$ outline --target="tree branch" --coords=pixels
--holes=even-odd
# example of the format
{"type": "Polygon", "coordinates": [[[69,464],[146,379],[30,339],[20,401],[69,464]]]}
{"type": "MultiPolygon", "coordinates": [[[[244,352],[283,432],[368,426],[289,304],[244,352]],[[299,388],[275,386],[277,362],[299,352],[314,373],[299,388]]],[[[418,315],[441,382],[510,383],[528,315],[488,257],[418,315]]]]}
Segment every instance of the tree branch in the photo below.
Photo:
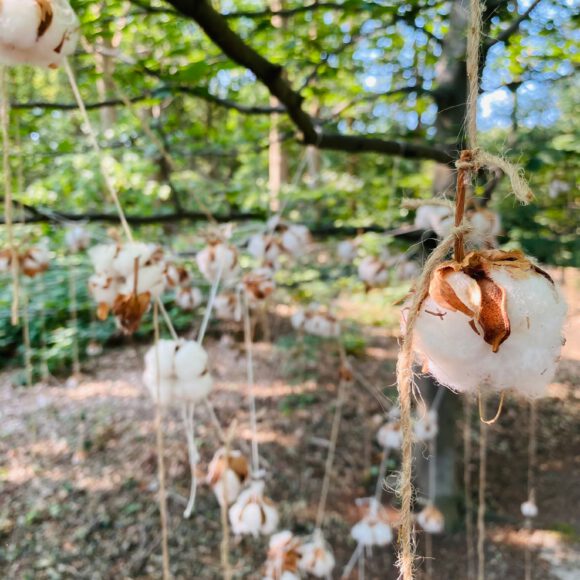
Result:
{"type": "Polygon", "coordinates": [[[374,152],[401,156],[416,159],[429,159],[448,164],[453,158],[449,151],[428,146],[392,141],[385,141],[376,138],[356,137],[325,133],[316,125],[314,121],[302,108],[303,98],[299,92],[295,91],[286,79],[281,66],[268,61],[242,40],[240,36],[230,29],[225,18],[213,9],[208,0],[166,0],[184,15],[196,21],[209,38],[232,60],[252,72],[260,82],[266,86],[271,94],[283,104],[292,122],[302,134],[302,142],[306,145],[314,145],[320,148],[353,152],[374,152]]]}
{"type": "Polygon", "coordinates": [[[537,7],[541,0],[534,0],[526,10],[495,38],[490,38],[484,45],[483,50],[486,54],[492,46],[499,43],[508,41],[510,37],[518,31],[521,24],[524,21],[528,18],[533,10],[537,7]]]}

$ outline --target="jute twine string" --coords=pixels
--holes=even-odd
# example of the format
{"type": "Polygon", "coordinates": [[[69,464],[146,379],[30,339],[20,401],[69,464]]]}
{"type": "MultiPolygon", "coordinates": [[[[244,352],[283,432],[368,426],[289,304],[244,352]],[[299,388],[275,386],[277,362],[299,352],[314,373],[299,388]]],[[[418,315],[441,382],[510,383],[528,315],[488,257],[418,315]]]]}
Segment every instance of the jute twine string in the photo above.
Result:
{"type": "Polygon", "coordinates": [[[401,499],[401,524],[399,536],[399,546],[400,550],[398,564],[402,578],[406,580],[412,580],[414,573],[415,548],[413,536],[412,503],[413,490],[412,481],[412,464],[413,460],[412,443],[411,395],[414,391],[413,366],[413,332],[423,302],[428,295],[431,278],[436,268],[447,256],[451,248],[455,247],[455,259],[461,259],[464,254],[464,236],[468,229],[464,222],[465,194],[466,186],[472,174],[483,168],[499,167],[510,179],[512,193],[521,203],[526,204],[532,200],[533,196],[520,168],[499,157],[482,150],[478,146],[477,129],[477,100],[479,93],[479,68],[481,36],[482,5],[480,0],[470,0],[470,19],[467,37],[467,61],[468,93],[466,119],[468,150],[463,151],[456,167],[458,171],[455,228],[441,243],[430,256],[417,283],[415,292],[407,316],[407,322],[397,366],[397,377],[401,412],[402,450],[401,487],[399,491],[401,499]]]}

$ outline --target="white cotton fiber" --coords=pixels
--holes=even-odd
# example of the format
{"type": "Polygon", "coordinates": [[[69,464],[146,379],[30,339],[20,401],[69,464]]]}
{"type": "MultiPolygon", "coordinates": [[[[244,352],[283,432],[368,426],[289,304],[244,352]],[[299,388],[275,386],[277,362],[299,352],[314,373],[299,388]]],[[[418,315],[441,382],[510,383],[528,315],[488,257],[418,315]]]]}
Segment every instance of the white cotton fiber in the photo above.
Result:
{"type": "Polygon", "coordinates": [[[450,207],[437,205],[425,205],[419,207],[416,212],[414,223],[415,227],[425,230],[432,230],[436,232],[441,229],[441,222],[452,214],[454,210],[450,207]]]}
{"type": "Polygon", "coordinates": [[[118,246],[115,244],[101,244],[90,249],[88,253],[94,269],[97,274],[107,273],[108,274],[113,271],[113,262],[119,250],[118,246]]]}
{"type": "Polygon", "coordinates": [[[270,500],[264,497],[264,481],[254,481],[246,490],[242,491],[235,503],[232,505],[229,511],[229,516],[234,534],[241,535],[249,534],[256,537],[261,534],[266,535],[272,534],[278,526],[279,518],[277,509],[270,500]]]}
{"type": "Polygon", "coordinates": [[[203,296],[201,292],[198,288],[179,288],[175,295],[175,302],[183,311],[192,311],[203,303],[203,296]]]}
{"type": "Polygon", "coordinates": [[[422,510],[416,517],[417,522],[426,533],[431,534],[438,534],[444,531],[444,515],[433,505],[429,505],[422,510]]]}
{"type": "Polygon", "coordinates": [[[361,281],[364,282],[367,288],[376,288],[383,287],[388,283],[389,275],[388,265],[382,260],[376,257],[368,256],[361,261],[358,268],[358,274],[361,281]]]}
{"type": "Polygon", "coordinates": [[[165,286],[164,265],[162,263],[149,266],[140,267],[137,273],[137,283],[135,286],[135,273],[131,274],[121,286],[120,293],[127,295],[136,292],[136,294],[143,294],[148,292],[152,298],[159,298],[165,290],[165,286]]]}
{"type": "Polygon", "coordinates": [[[221,270],[221,284],[227,286],[234,282],[238,272],[238,258],[236,248],[225,243],[220,242],[210,244],[196,255],[196,260],[201,273],[210,283],[214,283],[218,278],[221,270]]]}
{"type": "Polygon", "coordinates": [[[506,308],[512,331],[496,353],[492,352],[492,347],[484,341],[482,329],[478,329],[479,335],[470,325],[471,318],[465,314],[444,308],[429,296],[424,302],[415,327],[414,346],[431,374],[442,384],[454,390],[476,392],[479,387],[495,390],[515,389],[529,396],[542,396],[554,376],[562,344],[562,329],[566,313],[566,304],[557,287],[543,275],[535,271],[523,272],[502,267],[494,267],[490,274],[491,279],[506,291],[506,308]]]}
{"type": "Polygon", "coordinates": [[[301,546],[300,551],[301,557],[298,563],[299,569],[318,578],[329,578],[336,564],[335,558],[330,547],[320,532],[315,532],[314,536],[311,541],[306,543],[301,546]]]}

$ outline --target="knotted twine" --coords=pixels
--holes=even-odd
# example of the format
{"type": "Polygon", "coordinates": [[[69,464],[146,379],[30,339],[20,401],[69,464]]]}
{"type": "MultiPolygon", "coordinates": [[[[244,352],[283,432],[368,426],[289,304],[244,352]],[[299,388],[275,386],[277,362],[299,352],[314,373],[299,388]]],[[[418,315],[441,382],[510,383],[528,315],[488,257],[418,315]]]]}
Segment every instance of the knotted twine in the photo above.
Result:
{"type": "Polygon", "coordinates": [[[399,534],[399,549],[398,566],[403,580],[412,580],[414,576],[415,550],[413,531],[412,499],[413,495],[412,476],[413,448],[413,435],[411,413],[411,395],[415,387],[413,367],[413,333],[423,303],[428,295],[431,278],[438,266],[446,259],[451,248],[455,246],[455,259],[460,258],[463,252],[463,236],[470,228],[464,221],[465,188],[472,175],[481,169],[496,167],[502,170],[510,180],[512,194],[524,205],[533,200],[533,195],[523,175],[522,168],[479,148],[477,136],[477,100],[479,92],[479,68],[482,15],[482,5],[479,0],[470,0],[470,20],[467,35],[467,61],[468,95],[466,111],[467,143],[468,149],[462,152],[459,160],[456,164],[458,197],[456,205],[455,227],[429,257],[419,278],[411,301],[397,364],[397,381],[401,414],[402,448],[402,462],[399,495],[401,499],[401,524],[399,534]]]}

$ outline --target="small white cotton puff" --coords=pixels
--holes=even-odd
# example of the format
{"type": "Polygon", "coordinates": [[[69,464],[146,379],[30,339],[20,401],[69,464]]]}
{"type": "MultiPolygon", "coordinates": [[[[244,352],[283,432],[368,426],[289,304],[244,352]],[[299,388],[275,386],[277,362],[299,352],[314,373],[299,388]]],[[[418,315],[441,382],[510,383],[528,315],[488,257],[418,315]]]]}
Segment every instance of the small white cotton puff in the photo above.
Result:
{"type": "Polygon", "coordinates": [[[270,538],[268,554],[268,558],[265,565],[265,574],[262,580],[300,580],[300,575],[296,567],[296,560],[300,546],[300,540],[288,530],[284,530],[275,534],[270,538]]]}
{"type": "Polygon", "coordinates": [[[208,356],[205,350],[195,341],[186,341],[160,340],[158,346],[154,346],[145,354],[145,368],[143,379],[154,401],[166,406],[188,402],[197,403],[204,399],[210,392],[213,386],[213,379],[208,370],[208,356]]]}
{"type": "Polygon", "coordinates": [[[236,450],[230,450],[229,455],[230,461],[226,460],[226,452],[223,447],[217,451],[208,467],[207,483],[211,486],[220,506],[224,504],[229,506],[237,499],[241,491],[244,482],[249,474],[249,468],[247,462],[241,453],[236,450]]]}
{"type": "Polygon", "coordinates": [[[39,245],[29,249],[21,258],[20,266],[23,273],[28,276],[32,277],[47,270],[50,262],[50,252],[47,246],[39,245]]]}
{"type": "Polygon", "coordinates": [[[390,421],[380,428],[377,434],[377,440],[380,446],[386,449],[399,450],[402,443],[402,434],[400,424],[398,421],[390,421]]]}
{"type": "MultiPolygon", "coordinates": [[[[112,262],[112,266],[115,272],[120,276],[127,278],[132,278],[137,266],[140,273],[145,267],[162,264],[163,251],[158,245],[139,242],[129,242],[120,247],[112,262]]],[[[163,264],[162,275],[166,267],[163,264]]]]}
{"type": "Polygon", "coordinates": [[[426,442],[434,440],[437,436],[438,432],[438,414],[436,410],[431,410],[417,417],[413,425],[414,437],[417,442],[426,442]]]}
{"type": "Polygon", "coordinates": [[[241,492],[237,500],[231,507],[229,511],[229,516],[234,534],[239,535],[252,535],[256,537],[261,534],[266,535],[272,534],[277,528],[279,521],[278,511],[274,504],[268,498],[264,497],[264,481],[255,481],[250,484],[249,488],[241,492]]]}
{"type": "Polygon", "coordinates": [[[416,521],[425,532],[429,534],[438,534],[443,532],[445,523],[443,514],[433,505],[429,505],[422,510],[416,517],[416,521]]]}
{"type": "Polygon", "coordinates": [[[441,222],[453,214],[453,210],[451,206],[433,205],[423,205],[417,209],[414,222],[415,227],[425,230],[441,231],[441,222]]]}
{"type": "Polygon", "coordinates": [[[255,269],[244,277],[243,284],[246,291],[251,298],[258,301],[264,300],[270,296],[275,289],[274,272],[269,268],[264,267],[255,269]]]}
{"type": "Polygon", "coordinates": [[[306,226],[294,224],[289,226],[281,235],[281,246],[287,253],[296,258],[301,256],[305,251],[310,242],[310,232],[306,226]]]}
{"type": "Polygon", "coordinates": [[[361,261],[358,268],[358,274],[360,279],[368,289],[384,287],[388,283],[389,277],[389,272],[387,263],[379,258],[371,256],[368,256],[361,261]]]}
{"type": "Polygon", "coordinates": [[[222,293],[215,298],[214,305],[214,311],[217,319],[225,321],[232,321],[239,322],[242,318],[241,300],[238,294],[234,292],[229,292],[227,293],[222,293]]]}
{"type": "Polygon", "coordinates": [[[250,238],[248,245],[248,253],[264,264],[274,269],[277,269],[280,257],[283,252],[280,241],[274,234],[266,233],[262,234],[256,234],[250,238]]]}
{"type": "MultiPolygon", "coordinates": [[[[452,311],[442,307],[430,297],[424,301],[414,331],[414,348],[422,357],[428,371],[443,385],[455,391],[476,392],[480,387],[498,391],[513,388],[531,397],[544,396],[547,386],[553,379],[562,344],[562,331],[567,309],[564,299],[556,285],[539,273],[533,271],[524,276],[514,276],[505,268],[498,267],[492,269],[490,276],[494,282],[505,289],[507,312],[510,321],[511,333],[496,353],[470,325],[468,316],[458,311],[452,311]]],[[[466,274],[459,272],[456,279],[458,288],[466,274]]]]}
{"type": "Polygon", "coordinates": [[[385,512],[375,498],[371,498],[368,509],[368,513],[351,529],[351,537],[360,544],[366,547],[379,546],[385,546],[391,543],[393,539],[393,534],[391,526],[387,521],[385,512]]]}
{"type": "Polygon", "coordinates": [[[100,305],[103,304],[107,306],[112,307],[119,292],[119,283],[117,279],[105,273],[98,273],[91,276],[88,283],[90,293],[96,303],[100,305]]]}
{"type": "Polygon", "coordinates": [[[185,311],[192,311],[203,303],[203,296],[201,291],[197,288],[179,288],[175,295],[175,301],[178,307],[185,311]]]}
{"type": "Polygon", "coordinates": [[[217,280],[221,270],[221,283],[225,286],[231,285],[235,281],[238,271],[238,258],[236,249],[224,242],[215,242],[210,244],[197,254],[196,260],[201,273],[212,285],[217,280]]]}
{"type": "Polygon", "coordinates": [[[124,281],[119,290],[120,294],[128,295],[134,292],[137,294],[143,294],[148,292],[152,298],[159,298],[163,293],[165,289],[165,279],[164,272],[165,268],[163,263],[140,267],[136,275],[134,273],[124,281]],[[135,278],[137,282],[135,285],[135,278]]]}
{"type": "Polygon", "coordinates": [[[101,244],[91,248],[88,253],[96,274],[113,274],[113,262],[120,248],[115,244],[101,244]]]}
{"type": "Polygon", "coordinates": [[[340,336],[340,325],[336,318],[327,312],[312,305],[306,310],[299,310],[292,315],[291,322],[293,327],[297,330],[302,330],[308,334],[324,338],[336,338],[340,336]]]}
{"type": "Polygon", "coordinates": [[[80,32],[80,22],[67,0],[3,0],[0,4],[0,64],[9,65],[28,64],[40,66],[56,67],[62,63],[64,59],[75,51],[80,32]]]}
{"type": "Polygon", "coordinates": [[[533,500],[529,500],[522,503],[521,506],[521,511],[522,515],[526,518],[533,518],[537,517],[539,512],[536,504],[533,500]]]}
{"type": "Polygon", "coordinates": [[[90,243],[90,236],[88,231],[83,226],[76,225],[68,228],[65,234],[65,242],[70,251],[74,253],[78,253],[87,249],[90,243]]]}
{"type": "Polygon", "coordinates": [[[321,533],[316,532],[311,541],[306,543],[301,546],[300,551],[301,557],[298,563],[299,569],[318,578],[326,578],[330,576],[336,564],[333,552],[321,533]]]}
{"type": "Polygon", "coordinates": [[[344,240],[339,243],[337,247],[337,255],[340,261],[344,263],[352,263],[357,256],[358,252],[357,243],[353,240],[344,240]]]}
{"type": "Polygon", "coordinates": [[[481,209],[471,213],[468,217],[469,221],[472,228],[467,235],[467,242],[473,245],[477,248],[491,248],[497,246],[497,237],[501,232],[501,219],[498,213],[485,209],[481,209]]]}
{"type": "Polygon", "coordinates": [[[398,280],[403,281],[413,280],[419,276],[421,269],[418,263],[413,261],[404,260],[397,265],[396,270],[396,276],[398,280]]]}

